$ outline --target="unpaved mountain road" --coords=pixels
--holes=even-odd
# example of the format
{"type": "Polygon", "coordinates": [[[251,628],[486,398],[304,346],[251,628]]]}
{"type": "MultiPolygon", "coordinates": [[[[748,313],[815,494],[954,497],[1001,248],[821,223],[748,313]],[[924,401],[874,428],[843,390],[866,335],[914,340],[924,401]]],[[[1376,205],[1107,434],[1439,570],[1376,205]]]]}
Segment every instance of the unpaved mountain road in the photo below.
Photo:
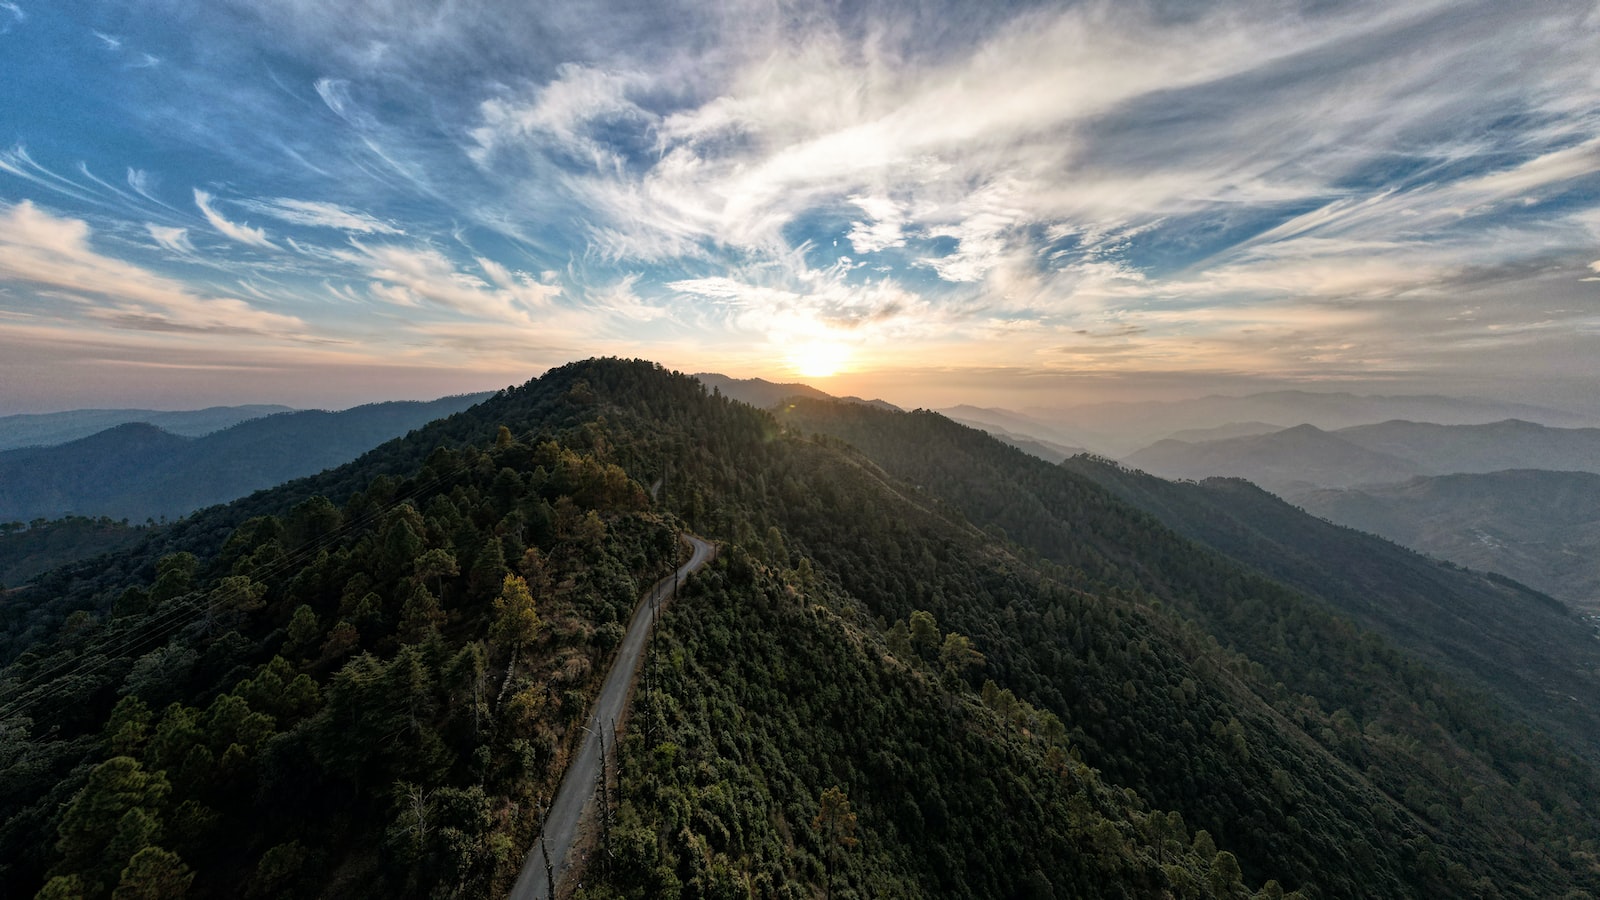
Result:
{"type": "Polygon", "coordinates": [[[553,871],[555,886],[559,888],[575,860],[569,859],[578,835],[584,811],[593,804],[601,766],[603,733],[622,717],[642,655],[653,626],[653,608],[671,597],[678,582],[703,566],[714,556],[712,544],[691,535],[683,535],[681,539],[692,548],[691,558],[672,575],[661,580],[642,597],[629,624],[615,660],[604,681],[603,687],[585,722],[585,734],[560,783],[539,835],[525,857],[523,866],[510,895],[513,900],[550,900],[552,894],[550,876],[553,871]]]}

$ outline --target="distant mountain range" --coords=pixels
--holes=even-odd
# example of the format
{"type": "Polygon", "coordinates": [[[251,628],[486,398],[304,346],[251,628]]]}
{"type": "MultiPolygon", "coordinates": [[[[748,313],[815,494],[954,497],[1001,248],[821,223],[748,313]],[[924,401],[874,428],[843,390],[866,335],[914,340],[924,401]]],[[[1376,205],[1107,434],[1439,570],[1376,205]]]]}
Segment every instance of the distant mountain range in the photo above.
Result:
{"type": "Polygon", "coordinates": [[[880,399],[869,400],[853,396],[837,397],[803,383],[774,383],[761,378],[737,379],[725,375],[713,373],[701,373],[693,376],[709,389],[715,389],[725,396],[764,409],[770,408],[784,400],[798,396],[814,399],[835,399],[893,410],[899,410],[896,406],[880,399]]]}
{"type": "Polygon", "coordinates": [[[1167,478],[1198,479],[1214,476],[1245,478],[1270,489],[1304,490],[1308,487],[1347,487],[1401,482],[1415,476],[1488,472],[1511,468],[1539,468],[1557,471],[1600,472],[1600,428],[1563,429],[1513,419],[1481,425],[1446,425],[1401,421],[1351,427],[1329,432],[1307,424],[1266,434],[1199,442],[1163,440],[1123,458],[1126,464],[1167,478]]]}
{"type": "MultiPolygon", "coordinates": [[[[1055,450],[1070,450],[1067,456],[1083,452],[1105,452],[1100,449],[1112,441],[1104,435],[1041,419],[1004,408],[980,407],[972,405],[960,405],[938,410],[941,415],[966,426],[979,429],[1029,452],[1034,452],[1018,442],[1032,441],[1043,447],[1055,450]]],[[[1034,453],[1054,462],[1050,455],[1034,453]]]]}
{"type": "Polygon", "coordinates": [[[137,422],[149,424],[176,435],[197,437],[227,428],[244,421],[294,410],[290,407],[279,405],[242,405],[183,411],[168,411],[133,409],[88,409],[39,414],[23,414],[0,417],[0,450],[56,445],[86,437],[119,425],[137,422]]]}
{"type": "Polygon", "coordinates": [[[254,418],[201,437],[185,437],[144,422],[125,423],[59,446],[18,449],[0,452],[0,521],[59,517],[67,514],[143,521],[149,518],[173,518],[350,461],[365,451],[441,417],[463,410],[491,395],[482,393],[448,397],[428,402],[404,401],[363,405],[340,412],[297,411],[254,418]]]}
{"type": "Polygon", "coordinates": [[[1343,438],[1371,450],[1415,460],[1425,474],[1480,473],[1515,468],[1600,472],[1600,428],[1555,428],[1513,419],[1481,425],[1444,425],[1399,421],[1341,429],[1338,433],[1343,438]]]}
{"type": "Polygon", "coordinates": [[[1480,425],[1449,425],[1396,421],[1326,431],[1307,425],[1261,434],[1205,441],[1162,440],[1125,458],[1125,464],[1161,477],[1194,480],[1216,477],[1245,478],[1334,523],[1366,531],[1460,565],[1506,574],[1575,606],[1600,611],[1600,428],[1553,428],[1515,419],[1480,425]]]}
{"type": "MultiPolygon", "coordinates": [[[[1600,424],[1593,417],[1539,406],[1479,399],[1426,395],[1365,396],[1338,392],[1276,391],[1240,396],[1210,396],[1176,401],[1099,403],[1055,408],[1029,407],[1021,411],[989,410],[1014,416],[1015,426],[993,418],[984,419],[1022,433],[1085,446],[1099,454],[1120,458],[1165,437],[1188,439],[1179,432],[1226,427],[1231,423],[1270,423],[1311,424],[1326,431],[1398,419],[1449,425],[1490,423],[1508,419],[1518,419],[1554,427],[1571,428],[1600,424]],[[1022,420],[1043,423],[1041,431],[1021,427],[1022,420]]],[[[975,418],[957,411],[943,410],[950,418],[975,418]]]]}
{"type": "Polygon", "coordinates": [[[1332,522],[1362,530],[1469,568],[1502,573],[1591,612],[1600,612],[1600,474],[1519,469],[1483,474],[1458,474],[1416,478],[1397,484],[1358,489],[1305,491],[1288,495],[1288,500],[1332,522]]]}
{"type": "Polygon", "coordinates": [[[1167,439],[1192,443],[1268,434],[1284,430],[1286,426],[1278,425],[1262,422],[1231,422],[1216,427],[1196,429],[1186,429],[1167,435],[1167,439]]]}
{"type": "Polygon", "coordinates": [[[1369,449],[1310,425],[1302,425],[1266,434],[1195,443],[1166,439],[1124,458],[1126,464],[1161,477],[1196,480],[1214,476],[1244,478],[1270,488],[1305,485],[1344,486],[1402,480],[1420,472],[1416,462],[1369,449]]]}
{"type": "Polygon", "coordinates": [[[955,420],[963,424],[984,431],[999,441],[1050,462],[1057,463],[1073,456],[1087,452],[1084,448],[1068,446],[1043,439],[1015,433],[999,427],[976,422],[962,422],[955,420]]]}

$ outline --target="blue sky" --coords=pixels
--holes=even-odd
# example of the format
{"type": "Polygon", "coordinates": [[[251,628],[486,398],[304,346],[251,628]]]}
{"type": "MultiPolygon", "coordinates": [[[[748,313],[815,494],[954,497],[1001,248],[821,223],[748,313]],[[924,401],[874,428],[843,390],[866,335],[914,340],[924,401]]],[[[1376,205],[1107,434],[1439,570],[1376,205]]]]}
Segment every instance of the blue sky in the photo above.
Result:
{"type": "Polygon", "coordinates": [[[1486,395],[1594,407],[1600,312],[1600,11],[1594,3],[1335,2],[909,3],[535,3],[488,0],[136,0],[94,3],[0,0],[0,413],[86,406],[275,402],[323,406],[505,386],[575,357],[639,354],[685,370],[796,379],[916,405],[980,402],[1017,406],[1277,387],[1486,395]]]}

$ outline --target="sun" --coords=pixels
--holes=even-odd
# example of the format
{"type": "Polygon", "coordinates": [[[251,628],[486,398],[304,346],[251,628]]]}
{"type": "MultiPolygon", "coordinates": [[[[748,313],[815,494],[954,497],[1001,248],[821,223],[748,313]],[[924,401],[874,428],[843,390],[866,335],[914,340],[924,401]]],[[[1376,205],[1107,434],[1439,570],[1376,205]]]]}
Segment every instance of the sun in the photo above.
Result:
{"type": "Polygon", "coordinates": [[[804,340],[791,345],[787,353],[787,359],[792,371],[803,377],[820,378],[832,376],[847,368],[852,358],[851,348],[840,342],[828,340],[804,340]]]}

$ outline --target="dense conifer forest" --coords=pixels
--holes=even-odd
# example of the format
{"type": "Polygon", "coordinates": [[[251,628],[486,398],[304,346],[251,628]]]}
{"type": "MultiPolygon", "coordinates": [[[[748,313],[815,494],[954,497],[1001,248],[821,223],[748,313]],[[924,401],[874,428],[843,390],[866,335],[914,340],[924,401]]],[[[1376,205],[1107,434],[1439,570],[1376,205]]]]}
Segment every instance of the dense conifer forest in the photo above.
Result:
{"type": "MultiPolygon", "coordinates": [[[[1051,466],[938,416],[811,400],[760,411],[644,361],[576,362],[385,445],[345,466],[188,517],[115,552],[6,594],[0,623],[0,897],[501,897],[518,871],[634,603],[677,562],[682,530],[715,540],[725,549],[665,612],[640,683],[581,897],[621,897],[1584,897],[1600,892],[1600,821],[1586,803],[1599,789],[1592,732],[1546,733],[1533,706],[1464,659],[1442,659],[1338,605],[1349,586],[1318,591],[1186,536],[1070,466],[1051,466]]],[[[1539,600],[1507,588],[1505,605],[1539,600]]]]}

